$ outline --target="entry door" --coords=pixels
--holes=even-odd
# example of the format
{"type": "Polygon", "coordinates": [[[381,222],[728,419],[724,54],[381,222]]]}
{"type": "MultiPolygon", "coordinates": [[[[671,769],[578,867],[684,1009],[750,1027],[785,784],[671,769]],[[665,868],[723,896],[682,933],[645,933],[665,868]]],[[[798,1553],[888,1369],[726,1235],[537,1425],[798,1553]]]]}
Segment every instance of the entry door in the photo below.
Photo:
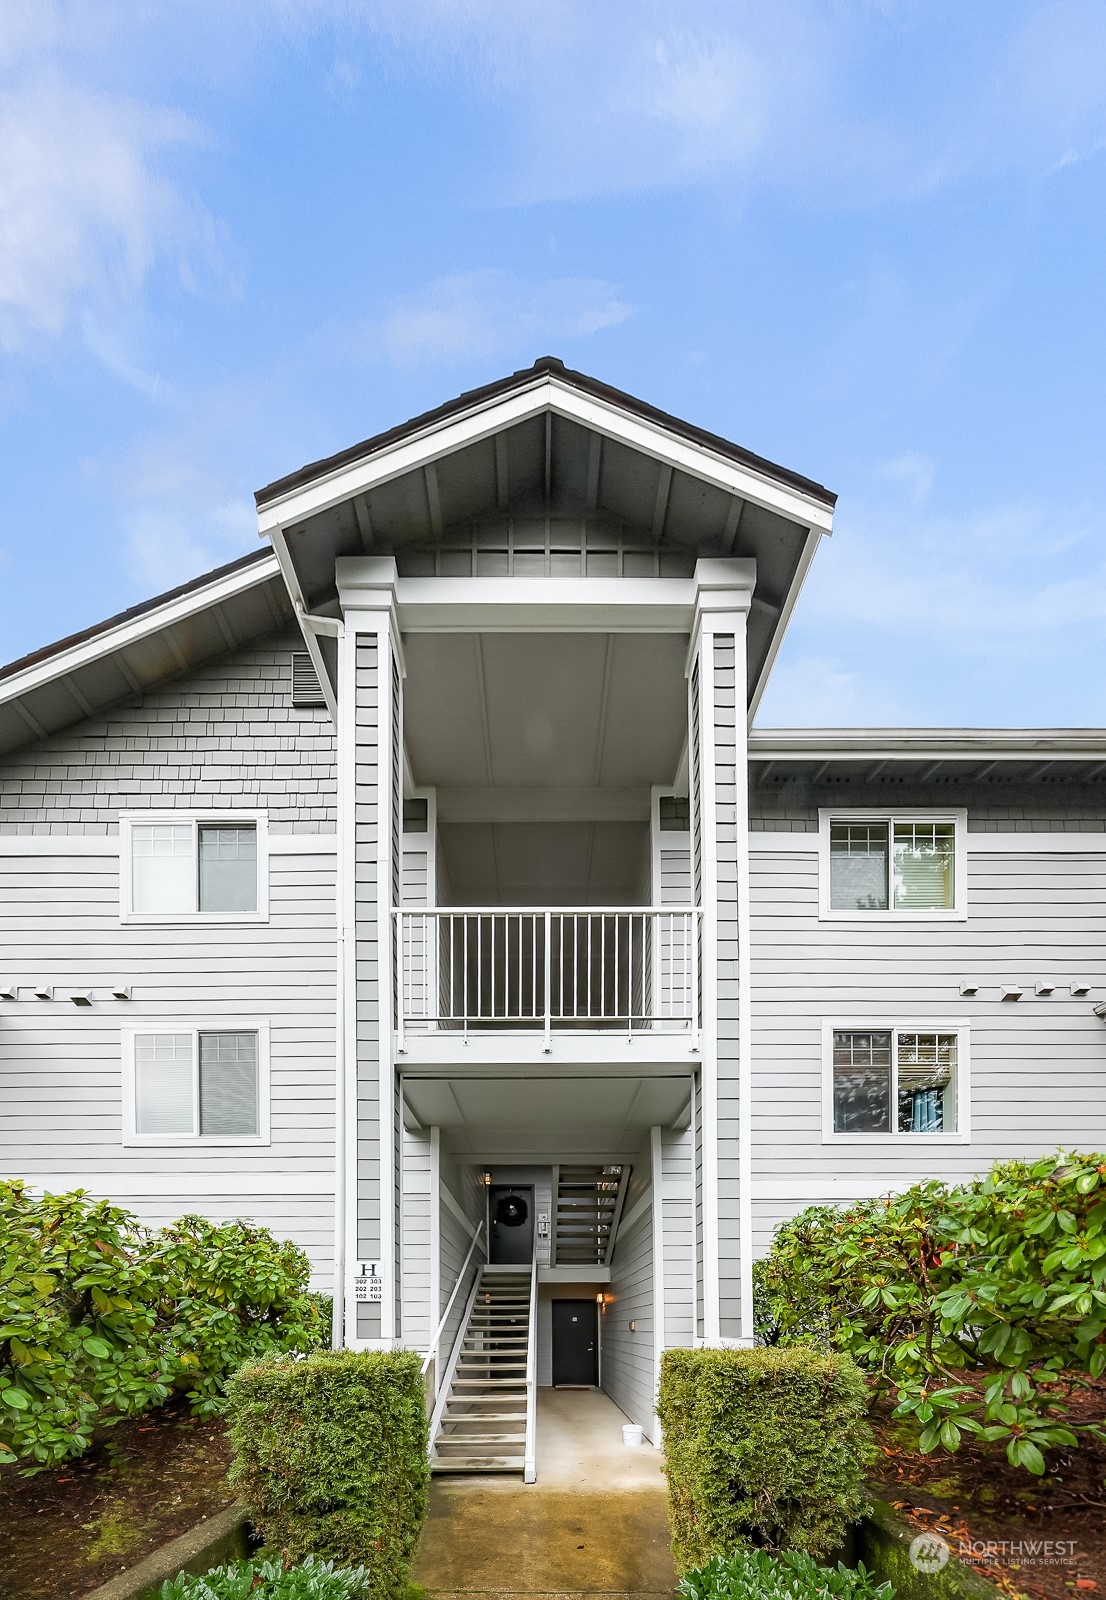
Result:
{"type": "Polygon", "coordinates": [[[552,1386],[598,1386],[598,1328],[597,1305],[594,1300],[552,1300],[552,1386]]]}
{"type": "Polygon", "coordinates": [[[524,1186],[492,1186],[489,1190],[489,1228],[490,1238],[489,1263],[500,1265],[531,1265],[533,1257],[533,1188],[524,1186]]]}

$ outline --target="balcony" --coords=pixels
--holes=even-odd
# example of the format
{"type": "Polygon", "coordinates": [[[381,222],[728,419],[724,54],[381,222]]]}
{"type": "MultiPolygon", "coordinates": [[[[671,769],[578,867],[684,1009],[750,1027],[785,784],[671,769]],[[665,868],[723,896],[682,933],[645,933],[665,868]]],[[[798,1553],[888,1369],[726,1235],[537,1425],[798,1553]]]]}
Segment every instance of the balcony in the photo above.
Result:
{"type": "Polygon", "coordinates": [[[446,1035],[465,1043],[475,1036],[519,1033],[542,1040],[545,1052],[553,1051],[555,1037],[598,1034],[630,1041],[679,1034],[685,1050],[697,1048],[699,1027],[699,914],[694,908],[445,908],[395,911],[397,1046],[402,1053],[421,1036],[446,1035]]]}

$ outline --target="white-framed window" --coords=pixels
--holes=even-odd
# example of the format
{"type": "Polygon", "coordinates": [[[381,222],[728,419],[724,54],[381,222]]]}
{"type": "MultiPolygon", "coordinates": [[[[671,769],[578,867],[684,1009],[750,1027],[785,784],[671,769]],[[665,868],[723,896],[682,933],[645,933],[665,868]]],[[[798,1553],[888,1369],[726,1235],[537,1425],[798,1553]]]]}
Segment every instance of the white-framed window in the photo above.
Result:
{"type": "Polygon", "coordinates": [[[261,1145],[269,1143],[269,1025],[261,1021],[221,1021],[212,1025],[158,1020],[123,1030],[124,1143],[130,1145],[261,1145]]]}
{"type": "Polygon", "coordinates": [[[836,920],[962,920],[966,918],[966,811],[900,811],[843,809],[820,809],[820,917],[836,920]]]}
{"type": "Polygon", "coordinates": [[[267,819],[264,813],[190,813],[153,811],[120,816],[121,883],[121,914],[123,921],[163,923],[184,921],[233,922],[265,921],[268,917],[267,819]]]}
{"type": "Polygon", "coordinates": [[[932,1142],[967,1142],[970,1134],[969,1029],[964,1023],[895,1023],[879,1021],[824,1023],[822,1121],[823,1142],[875,1143],[932,1142]]]}

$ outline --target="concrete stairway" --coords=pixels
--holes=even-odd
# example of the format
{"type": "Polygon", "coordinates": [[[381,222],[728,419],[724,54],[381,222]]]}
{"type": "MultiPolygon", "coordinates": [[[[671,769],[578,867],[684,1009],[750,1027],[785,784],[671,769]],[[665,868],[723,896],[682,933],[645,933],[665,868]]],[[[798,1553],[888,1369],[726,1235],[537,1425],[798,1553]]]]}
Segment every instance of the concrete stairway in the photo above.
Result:
{"type": "Polygon", "coordinates": [[[431,1469],[437,1473],[521,1472],[524,1468],[527,1414],[526,1362],[534,1332],[530,1325],[531,1269],[483,1268],[439,1429],[431,1447],[431,1469]]]}

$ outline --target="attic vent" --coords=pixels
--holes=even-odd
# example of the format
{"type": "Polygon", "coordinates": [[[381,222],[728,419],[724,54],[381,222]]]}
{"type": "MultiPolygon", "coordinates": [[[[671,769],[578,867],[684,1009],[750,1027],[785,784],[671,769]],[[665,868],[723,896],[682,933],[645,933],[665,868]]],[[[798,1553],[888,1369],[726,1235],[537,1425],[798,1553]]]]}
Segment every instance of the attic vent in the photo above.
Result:
{"type": "Polygon", "coordinates": [[[306,652],[294,652],[291,657],[291,691],[292,705],[296,708],[325,708],[326,702],[310,655],[306,652]]]}

